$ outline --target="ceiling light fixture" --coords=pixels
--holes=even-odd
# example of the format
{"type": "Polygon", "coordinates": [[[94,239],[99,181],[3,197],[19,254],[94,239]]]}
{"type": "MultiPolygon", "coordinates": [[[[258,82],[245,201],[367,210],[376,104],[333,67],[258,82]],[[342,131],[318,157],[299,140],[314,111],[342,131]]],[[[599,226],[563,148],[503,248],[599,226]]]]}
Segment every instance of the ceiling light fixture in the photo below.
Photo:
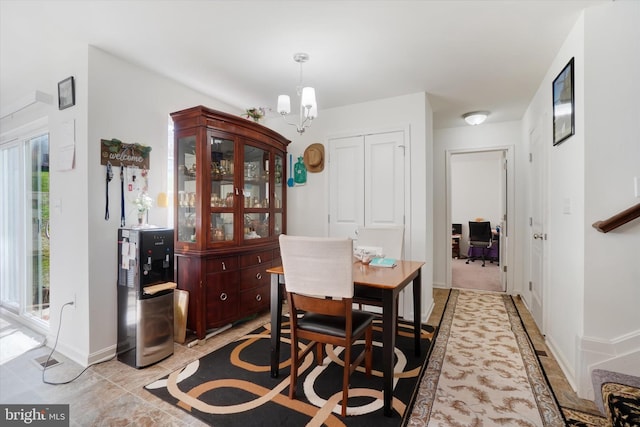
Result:
{"type": "Polygon", "coordinates": [[[300,64],[300,77],[299,84],[296,88],[297,94],[300,99],[300,111],[298,123],[292,123],[286,120],[286,116],[291,112],[290,105],[290,97],[287,95],[278,95],[277,110],[282,116],[286,123],[295,126],[299,134],[304,133],[306,128],[310,126],[313,119],[317,117],[317,105],[315,95],[315,89],[311,87],[303,87],[303,75],[302,68],[303,64],[309,60],[309,55],[305,53],[296,53],[293,57],[294,61],[300,64]]]}
{"type": "Polygon", "coordinates": [[[477,125],[481,124],[485,121],[489,114],[489,112],[487,111],[474,111],[476,112],[471,112],[467,113],[462,116],[466,122],[470,125],[477,125]]]}

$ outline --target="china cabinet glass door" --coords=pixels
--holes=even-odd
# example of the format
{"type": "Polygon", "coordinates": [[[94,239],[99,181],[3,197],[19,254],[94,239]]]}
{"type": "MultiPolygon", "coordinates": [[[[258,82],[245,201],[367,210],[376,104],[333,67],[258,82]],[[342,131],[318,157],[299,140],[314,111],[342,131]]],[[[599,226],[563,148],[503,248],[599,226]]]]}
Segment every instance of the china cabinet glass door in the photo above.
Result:
{"type": "Polygon", "coordinates": [[[275,157],[274,188],[273,204],[274,220],[274,234],[276,237],[282,233],[283,227],[283,197],[285,177],[284,172],[284,157],[276,153],[275,157]]]}
{"type": "Polygon", "coordinates": [[[235,240],[234,225],[234,217],[237,190],[235,182],[235,141],[217,135],[213,132],[209,132],[210,165],[211,187],[209,198],[210,214],[210,224],[209,243],[231,242],[235,240]]]}
{"type": "Polygon", "coordinates": [[[269,211],[271,201],[270,198],[270,169],[271,165],[269,152],[258,147],[246,144],[244,147],[244,164],[243,185],[244,207],[244,237],[245,241],[256,239],[266,238],[270,236],[269,211]]]}
{"type": "Polygon", "coordinates": [[[190,135],[184,137],[178,138],[177,149],[176,164],[178,165],[176,173],[177,194],[176,221],[177,227],[176,231],[177,235],[177,240],[181,242],[196,242],[196,211],[198,198],[197,193],[196,179],[197,167],[202,165],[196,165],[196,135],[190,135]]]}

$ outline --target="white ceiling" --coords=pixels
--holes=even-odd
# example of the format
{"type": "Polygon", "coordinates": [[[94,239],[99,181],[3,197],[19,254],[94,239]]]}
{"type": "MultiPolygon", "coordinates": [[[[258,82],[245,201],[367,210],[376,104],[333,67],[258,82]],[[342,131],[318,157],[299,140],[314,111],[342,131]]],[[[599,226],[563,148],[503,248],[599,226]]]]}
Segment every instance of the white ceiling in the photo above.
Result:
{"type": "Polygon", "coordinates": [[[424,91],[429,94],[436,128],[462,126],[461,114],[474,110],[491,110],[490,122],[520,119],[564,40],[584,8],[605,3],[612,0],[568,0],[330,1],[178,1],[58,1],[0,0],[0,105],[4,107],[34,91],[35,70],[56,59],[56,45],[67,40],[93,45],[122,58],[170,77],[240,109],[261,106],[275,109],[277,95],[283,92],[294,96],[300,69],[291,57],[297,52],[307,52],[311,59],[304,67],[305,84],[316,87],[320,121],[323,109],[424,91]]]}

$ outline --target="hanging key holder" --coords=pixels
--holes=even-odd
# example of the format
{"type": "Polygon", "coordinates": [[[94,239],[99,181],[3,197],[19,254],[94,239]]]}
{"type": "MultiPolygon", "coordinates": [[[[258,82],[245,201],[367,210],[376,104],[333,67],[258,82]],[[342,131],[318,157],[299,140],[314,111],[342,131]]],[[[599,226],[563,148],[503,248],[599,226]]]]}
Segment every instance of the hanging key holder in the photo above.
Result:
{"type": "Polygon", "coordinates": [[[109,183],[113,178],[113,173],[112,166],[110,162],[108,162],[106,166],[106,197],[105,216],[105,220],[109,220],[109,183]]]}
{"type": "Polygon", "coordinates": [[[120,222],[121,227],[125,227],[125,214],[124,187],[124,165],[121,165],[120,168],[121,191],[121,224],[120,222]]]}

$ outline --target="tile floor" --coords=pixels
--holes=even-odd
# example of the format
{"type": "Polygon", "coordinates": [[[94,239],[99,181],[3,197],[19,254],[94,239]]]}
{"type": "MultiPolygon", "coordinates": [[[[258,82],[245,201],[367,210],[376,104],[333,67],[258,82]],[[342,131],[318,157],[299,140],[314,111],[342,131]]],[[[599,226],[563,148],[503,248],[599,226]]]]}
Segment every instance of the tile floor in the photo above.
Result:
{"type": "MultiPolygon", "coordinates": [[[[43,383],[42,369],[32,359],[50,354],[50,348],[40,347],[31,350],[0,365],[0,403],[39,404],[70,404],[70,426],[195,426],[205,425],[182,410],[160,400],[144,390],[143,386],[219,348],[268,321],[268,313],[238,325],[191,348],[175,343],[174,355],[145,369],[135,369],[114,359],[91,367],[71,383],[62,385],[51,385],[43,383]]],[[[596,406],[590,401],[579,399],[572,390],[530,318],[524,313],[525,324],[530,331],[535,348],[546,352],[548,357],[542,357],[543,365],[561,405],[597,414],[596,406]]],[[[62,363],[45,371],[45,379],[50,382],[66,382],[84,370],[81,366],[59,354],[53,355],[62,363]]],[[[433,325],[438,323],[446,302],[448,290],[434,289],[435,308],[428,322],[433,325]]],[[[12,327],[3,317],[2,332],[12,327]]],[[[526,310],[522,304],[517,302],[518,308],[526,310]]]]}

